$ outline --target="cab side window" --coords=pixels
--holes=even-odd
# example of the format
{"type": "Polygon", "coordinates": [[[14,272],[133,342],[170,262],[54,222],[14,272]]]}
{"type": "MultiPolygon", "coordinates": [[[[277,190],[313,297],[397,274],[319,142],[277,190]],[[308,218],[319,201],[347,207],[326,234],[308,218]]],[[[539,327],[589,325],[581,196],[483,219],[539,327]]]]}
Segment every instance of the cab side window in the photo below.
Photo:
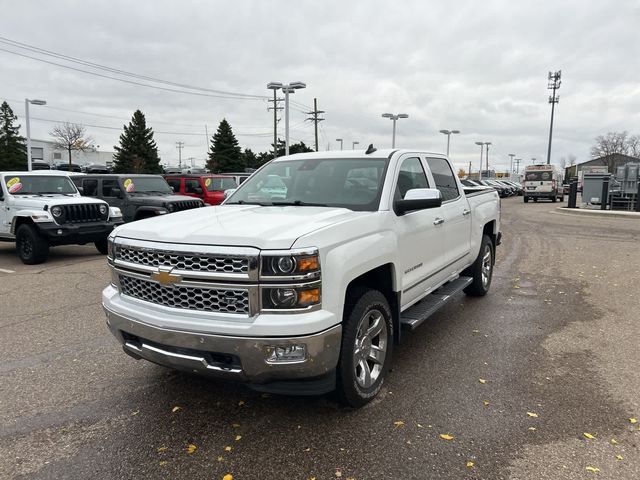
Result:
{"type": "Polygon", "coordinates": [[[117,180],[115,179],[104,179],[102,182],[102,193],[104,197],[119,197],[121,193],[121,190],[117,180]]]}
{"type": "Polygon", "coordinates": [[[167,178],[166,180],[170,187],[172,187],[175,193],[179,193],[180,191],[180,186],[181,180],[178,178],[167,178]]]}
{"type": "Polygon", "coordinates": [[[83,191],[82,195],[85,196],[96,196],[98,192],[98,180],[94,179],[84,179],[82,183],[83,191]]]}
{"type": "Polygon", "coordinates": [[[203,193],[202,190],[199,179],[185,179],[185,193],[200,195],[203,193]]]}
{"type": "Polygon", "coordinates": [[[412,189],[423,188],[429,188],[429,183],[419,158],[414,157],[404,159],[400,167],[396,188],[394,195],[394,199],[404,199],[407,191],[412,189]]]}
{"type": "Polygon", "coordinates": [[[457,183],[453,172],[449,164],[445,159],[439,158],[427,158],[427,163],[432,173],[437,189],[441,191],[443,202],[444,202],[458,198],[460,194],[459,193],[457,183]]]}

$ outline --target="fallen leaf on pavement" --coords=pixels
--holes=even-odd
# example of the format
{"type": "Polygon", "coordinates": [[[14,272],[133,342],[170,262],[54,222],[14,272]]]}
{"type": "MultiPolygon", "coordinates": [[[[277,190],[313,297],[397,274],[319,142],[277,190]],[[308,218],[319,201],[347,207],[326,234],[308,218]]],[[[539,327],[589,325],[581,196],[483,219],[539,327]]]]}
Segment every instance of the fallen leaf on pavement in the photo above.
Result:
{"type": "Polygon", "coordinates": [[[235,441],[237,441],[241,440],[242,436],[241,438],[241,435],[237,435],[235,438],[235,441]]]}
{"type": "Polygon", "coordinates": [[[467,467],[469,468],[473,468],[474,466],[474,462],[470,461],[469,460],[466,464],[467,467]]]}
{"type": "Polygon", "coordinates": [[[406,424],[404,423],[406,422],[398,420],[400,421],[394,421],[394,426],[397,428],[402,427],[406,424]]]}
{"type": "Polygon", "coordinates": [[[588,439],[593,439],[595,438],[594,435],[585,432],[584,434],[583,432],[583,436],[588,439]]]}
{"type": "Polygon", "coordinates": [[[616,455],[616,459],[619,460],[623,460],[623,456],[621,455],[616,455]]]}
{"type": "Polygon", "coordinates": [[[424,428],[424,426],[418,423],[415,425],[419,428],[424,428]]]}
{"type": "Polygon", "coordinates": [[[224,459],[224,457],[220,456],[218,456],[217,459],[218,462],[222,462],[224,459]]]}
{"type": "Polygon", "coordinates": [[[233,480],[233,476],[230,474],[226,474],[225,476],[224,474],[223,480],[233,480]]]}
{"type": "Polygon", "coordinates": [[[242,406],[246,403],[242,400],[238,402],[239,407],[240,406],[242,406]]]}
{"type": "Polygon", "coordinates": [[[439,435],[441,439],[449,441],[454,439],[454,436],[447,434],[441,434],[439,435]]]}
{"type": "Polygon", "coordinates": [[[165,460],[161,461],[159,463],[160,466],[165,466],[168,462],[165,460]]]}
{"type": "Polygon", "coordinates": [[[158,447],[157,450],[158,453],[163,453],[167,451],[167,447],[165,446],[160,446],[162,447],[158,447]]]}
{"type": "Polygon", "coordinates": [[[485,401],[484,399],[483,404],[485,407],[488,406],[489,406],[490,402],[486,400],[485,401]]]}
{"type": "Polygon", "coordinates": [[[596,467],[591,466],[587,466],[586,469],[588,471],[594,473],[600,472],[600,469],[596,467]]]}
{"type": "Polygon", "coordinates": [[[306,448],[302,451],[306,452],[309,452],[311,449],[309,446],[308,448],[306,448]]]}
{"type": "Polygon", "coordinates": [[[237,428],[240,427],[240,424],[235,423],[233,424],[232,425],[233,428],[237,428]]]}
{"type": "Polygon", "coordinates": [[[340,470],[336,470],[335,475],[335,476],[339,478],[342,477],[342,472],[340,470]]]}
{"type": "Polygon", "coordinates": [[[139,412],[139,410],[135,410],[137,411],[133,411],[131,414],[131,416],[134,416],[138,414],[139,412]]]}
{"type": "Polygon", "coordinates": [[[637,418],[629,418],[629,422],[632,424],[636,424],[638,422],[637,418]]]}
{"type": "Polygon", "coordinates": [[[484,379],[480,378],[479,381],[479,383],[484,384],[486,384],[487,381],[484,379]]]}
{"type": "Polygon", "coordinates": [[[174,406],[172,409],[172,413],[174,413],[182,409],[180,406],[174,406]]]}
{"type": "Polygon", "coordinates": [[[225,445],[224,450],[228,452],[232,451],[232,447],[230,446],[226,446],[225,445]]]}
{"type": "Polygon", "coordinates": [[[533,412],[527,412],[527,415],[530,417],[534,418],[538,418],[538,414],[537,414],[533,412]]]}
{"type": "Polygon", "coordinates": [[[612,445],[616,445],[619,443],[614,439],[612,438],[610,441],[610,442],[612,445]]]}
{"type": "Polygon", "coordinates": [[[188,454],[193,454],[197,450],[197,446],[194,444],[188,444],[187,451],[188,454]]]}
{"type": "Polygon", "coordinates": [[[536,429],[535,427],[529,427],[528,430],[533,431],[537,430],[536,429]]]}

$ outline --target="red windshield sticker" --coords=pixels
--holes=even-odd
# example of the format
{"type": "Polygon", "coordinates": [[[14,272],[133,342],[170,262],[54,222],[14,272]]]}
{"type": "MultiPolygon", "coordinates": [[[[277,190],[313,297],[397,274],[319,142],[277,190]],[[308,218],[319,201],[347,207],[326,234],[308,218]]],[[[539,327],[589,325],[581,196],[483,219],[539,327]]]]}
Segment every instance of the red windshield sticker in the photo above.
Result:
{"type": "Polygon", "coordinates": [[[6,182],[6,183],[9,193],[13,194],[14,193],[19,192],[23,187],[22,183],[20,183],[20,178],[18,177],[14,177],[10,179],[6,182]]]}

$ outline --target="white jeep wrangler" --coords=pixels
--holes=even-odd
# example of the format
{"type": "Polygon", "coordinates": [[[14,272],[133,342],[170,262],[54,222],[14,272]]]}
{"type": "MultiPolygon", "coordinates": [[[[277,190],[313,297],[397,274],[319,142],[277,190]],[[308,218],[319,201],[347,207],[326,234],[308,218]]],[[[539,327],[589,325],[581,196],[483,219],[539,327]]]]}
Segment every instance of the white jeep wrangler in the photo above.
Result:
{"type": "Polygon", "coordinates": [[[53,171],[39,171],[35,172],[0,172],[0,241],[15,241],[20,258],[24,264],[36,264],[44,262],[47,258],[50,246],[69,244],[82,244],[93,242],[100,253],[107,254],[107,237],[116,226],[123,223],[121,211],[117,208],[111,207],[104,201],[81,196],[77,189],[66,173],[53,171]]]}

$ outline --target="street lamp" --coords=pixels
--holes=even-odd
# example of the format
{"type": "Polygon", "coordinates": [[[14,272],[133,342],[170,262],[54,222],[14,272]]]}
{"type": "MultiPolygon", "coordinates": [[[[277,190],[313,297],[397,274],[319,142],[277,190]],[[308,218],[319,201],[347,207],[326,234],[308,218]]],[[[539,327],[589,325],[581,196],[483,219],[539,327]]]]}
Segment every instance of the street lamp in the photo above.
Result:
{"type": "Polygon", "coordinates": [[[515,154],[511,153],[507,155],[510,157],[510,163],[509,180],[513,179],[512,178],[513,170],[513,160],[515,156],[515,154]]]}
{"type": "Polygon", "coordinates": [[[282,83],[276,82],[271,82],[267,84],[267,88],[273,90],[273,97],[274,127],[274,158],[277,158],[278,154],[277,133],[277,122],[278,124],[277,115],[278,108],[277,105],[277,90],[282,88],[282,83]]]}
{"type": "Polygon", "coordinates": [[[483,179],[482,178],[482,169],[483,151],[484,143],[482,142],[475,142],[475,144],[480,146],[480,159],[479,176],[479,180],[483,179]]]}
{"type": "Polygon", "coordinates": [[[486,168],[487,176],[489,176],[489,145],[493,144],[490,142],[484,142],[484,144],[486,147],[486,168]]]}
{"type": "Polygon", "coordinates": [[[408,114],[402,114],[404,113],[398,114],[385,113],[381,115],[384,118],[388,118],[392,120],[393,122],[392,146],[392,148],[395,148],[396,126],[396,121],[401,118],[409,118],[408,114]]]}
{"type": "Polygon", "coordinates": [[[300,89],[306,88],[306,84],[300,81],[296,81],[289,84],[283,84],[279,82],[271,82],[267,84],[267,89],[274,89],[274,99],[276,90],[281,89],[285,95],[285,155],[289,155],[289,94],[295,93],[295,90],[300,89]]]}
{"type": "Polygon", "coordinates": [[[451,134],[458,134],[461,132],[458,130],[448,130],[444,129],[439,131],[441,133],[447,135],[447,156],[449,156],[450,138],[451,134]]]}
{"type": "Polygon", "coordinates": [[[32,164],[31,141],[30,129],[29,110],[29,104],[40,105],[46,105],[46,100],[35,99],[31,100],[25,97],[25,117],[26,121],[27,143],[28,165],[28,171],[32,171],[32,164]]]}
{"type": "Polygon", "coordinates": [[[352,150],[356,149],[355,148],[355,145],[359,145],[359,141],[353,141],[352,144],[352,150]]]}
{"type": "Polygon", "coordinates": [[[340,150],[343,150],[343,139],[341,138],[336,138],[336,141],[339,142],[340,142],[340,150]]]}

